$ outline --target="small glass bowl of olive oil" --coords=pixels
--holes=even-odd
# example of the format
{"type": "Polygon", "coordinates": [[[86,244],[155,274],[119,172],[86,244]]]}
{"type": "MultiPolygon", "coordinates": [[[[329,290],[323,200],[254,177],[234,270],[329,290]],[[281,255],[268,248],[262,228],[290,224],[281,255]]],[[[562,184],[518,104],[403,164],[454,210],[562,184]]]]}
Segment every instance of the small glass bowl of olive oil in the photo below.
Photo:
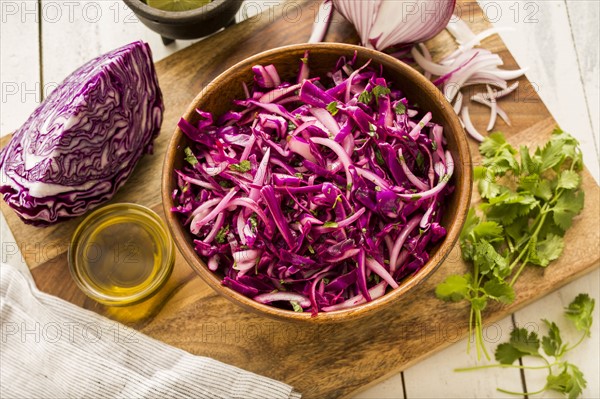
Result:
{"type": "Polygon", "coordinates": [[[154,294],[167,280],[172,272],[175,255],[175,247],[165,224],[155,212],[143,206],[129,203],[121,203],[103,207],[93,212],[80,223],[73,236],[69,247],[68,258],[71,273],[79,288],[91,298],[106,305],[121,306],[137,303],[154,294]]]}

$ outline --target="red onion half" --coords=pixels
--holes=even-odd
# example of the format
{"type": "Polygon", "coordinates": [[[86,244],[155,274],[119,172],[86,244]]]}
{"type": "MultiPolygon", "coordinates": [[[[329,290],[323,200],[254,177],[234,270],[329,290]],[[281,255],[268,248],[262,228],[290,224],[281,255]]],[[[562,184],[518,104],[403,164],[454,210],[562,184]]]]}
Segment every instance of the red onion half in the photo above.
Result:
{"type": "MultiPolygon", "coordinates": [[[[456,0],[337,0],[333,0],[334,7],[347,19],[353,24],[357,31],[362,45],[366,47],[381,50],[394,46],[412,44],[429,40],[443,30],[447,25],[455,8],[456,0]]],[[[326,19],[320,17],[315,26],[315,31],[320,26],[327,24],[326,19]]],[[[325,0],[324,5],[330,0],[325,0]]]]}

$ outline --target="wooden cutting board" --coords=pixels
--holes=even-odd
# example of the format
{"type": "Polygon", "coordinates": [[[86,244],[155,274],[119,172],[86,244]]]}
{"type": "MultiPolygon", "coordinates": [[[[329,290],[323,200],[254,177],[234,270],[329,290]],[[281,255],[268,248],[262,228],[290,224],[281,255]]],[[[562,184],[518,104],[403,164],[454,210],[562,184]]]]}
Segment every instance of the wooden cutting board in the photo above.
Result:
{"type": "MultiPolygon", "coordinates": [[[[208,356],[291,384],[307,398],[329,398],[346,397],[402,370],[467,334],[468,307],[464,304],[445,304],[434,298],[434,287],[449,274],[467,270],[456,247],[436,274],[398,304],[376,315],[347,324],[309,326],[290,324],[263,318],[240,308],[220,297],[198,278],[178,254],[172,277],[156,296],[141,304],[123,308],[109,308],[90,300],[77,289],[69,274],[66,253],[71,235],[81,218],[47,228],[25,226],[2,201],[1,208],[38,286],[41,290],[124,323],[155,338],[195,354],[208,356]]],[[[217,75],[236,62],[261,51],[283,45],[303,42],[308,38],[319,1],[305,0],[286,3],[172,55],[156,64],[165,99],[166,111],[161,134],[156,142],[154,155],[144,157],[129,181],[111,202],[136,202],[150,207],[162,215],[160,196],[160,175],[165,149],[180,116],[197,93],[217,75]]],[[[485,314],[485,321],[493,322],[562,286],[597,267],[599,263],[599,188],[586,170],[582,181],[586,196],[585,208],[565,238],[566,244],[562,257],[546,269],[531,267],[524,273],[516,287],[517,297],[512,305],[491,307],[485,314]]],[[[529,82],[521,77],[519,90],[501,101],[512,120],[511,128],[500,121],[495,128],[504,131],[512,145],[541,143],[548,139],[555,122],[529,82]]],[[[476,33],[489,27],[477,3],[460,1],[457,11],[476,33]]],[[[325,41],[357,42],[353,28],[336,14],[325,41]]],[[[444,32],[427,44],[436,60],[455,49],[454,41],[444,32]]],[[[500,54],[508,70],[518,66],[498,36],[485,40],[482,46],[500,54]]],[[[470,114],[476,126],[486,126],[489,114],[484,106],[472,105],[470,114]]],[[[479,162],[476,143],[470,143],[474,162],[479,162]]],[[[14,251],[8,244],[2,251],[14,251]]]]}

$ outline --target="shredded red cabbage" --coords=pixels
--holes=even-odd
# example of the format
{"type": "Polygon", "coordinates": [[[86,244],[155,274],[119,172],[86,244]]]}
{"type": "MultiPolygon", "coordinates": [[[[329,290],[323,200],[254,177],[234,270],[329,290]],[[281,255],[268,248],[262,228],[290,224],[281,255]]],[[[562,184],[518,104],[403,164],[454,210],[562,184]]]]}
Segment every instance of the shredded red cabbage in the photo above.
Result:
{"type": "Polygon", "coordinates": [[[309,78],[308,52],[301,60],[298,80],[284,83],[273,65],[254,67],[255,80],[247,99],[234,101],[235,108],[216,119],[211,113],[198,110],[200,122],[193,124],[181,118],[179,126],[193,144],[186,151],[186,167],[177,171],[178,187],[172,194],[177,205],[173,209],[193,235],[195,248],[210,270],[223,276],[224,285],[259,302],[299,311],[324,312],[348,308],[383,296],[388,288],[393,289],[405,278],[419,271],[429,259],[428,251],[447,234],[440,224],[444,201],[453,188],[449,183],[454,167],[450,153],[444,149],[443,128],[431,121],[431,113],[418,109],[383,77],[381,67],[367,64],[359,67],[354,59],[341,58],[326,79],[309,78]]]}

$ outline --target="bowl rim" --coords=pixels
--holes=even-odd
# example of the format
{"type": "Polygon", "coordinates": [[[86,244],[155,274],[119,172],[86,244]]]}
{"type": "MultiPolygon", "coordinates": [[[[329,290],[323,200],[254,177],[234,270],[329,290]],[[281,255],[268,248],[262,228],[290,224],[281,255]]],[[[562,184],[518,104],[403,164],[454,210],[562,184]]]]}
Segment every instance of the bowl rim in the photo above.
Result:
{"type": "Polygon", "coordinates": [[[360,46],[341,43],[304,43],[279,47],[256,54],[239,62],[228,68],[205,86],[189,105],[182,117],[188,119],[196,110],[196,105],[208,93],[223,82],[227,80],[232,71],[251,67],[267,58],[280,52],[314,50],[320,48],[333,48],[345,53],[357,51],[379,63],[383,61],[395,64],[405,72],[410,79],[428,87],[427,93],[440,93],[440,107],[443,113],[448,114],[450,123],[445,128],[459,133],[454,135],[459,159],[454,160],[455,164],[460,162],[463,166],[461,178],[463,190],[452,195],[459,195],[457,208],[444,240],[440,243],[436,253],[417,273],[404,279],[399,287],[372,301],[351,308],[327,312],[319,312],[315,317],[309,312],[295,312],[259,303],[221,284],[221,279],[206,267],[205,263],[199,258],[186,236],[184,229],[176,215],[170,211],[174,203],[169,190],[169,183],[172,178],[173,163],[178,150],[178,144],[184,134],[177,126],[168,145],[163,166],[161,188],[166,221],[177,247],[190,267],[213,289],[227,299],[246,309],[258,312],[267,317],[293,322],[332,323],[350,321],[373,313],[372,311],[387,307],[408,291],[428,278],[443,263],[454,247],[466,218],[470,203],[473,178],[469,145],[459,120],[452,107],[437,88],[427,79],[416,70],[395,58],[383,53],[360,46]]]}
{"type": "Polygon", "coordinates": [[[155,8],[150,6],[141,0],[123,0],[130,9],[136,14],[150,20],[161,23],[174,24],[191,23],[196,22],[199,16],[205,19],[216,18],[220,12],[221,8],[230,2],[234,2],[239,0],[213,0],[205,5],[191,10],[183,11],[167,11],[155,8]]]}

